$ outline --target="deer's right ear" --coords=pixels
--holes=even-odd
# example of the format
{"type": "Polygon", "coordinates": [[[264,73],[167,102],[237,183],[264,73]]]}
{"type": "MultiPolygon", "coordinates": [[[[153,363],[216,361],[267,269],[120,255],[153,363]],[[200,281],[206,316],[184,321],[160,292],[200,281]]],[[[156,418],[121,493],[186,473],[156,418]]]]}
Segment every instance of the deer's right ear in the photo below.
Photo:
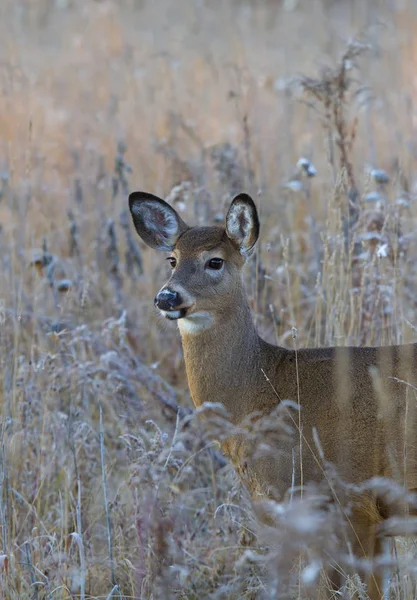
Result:
{"type": "Polygon", "coordinates": [[[168,251],[172,250],[181,234],[185,232],[189,228],[172,207],[163,200],[151,194],[144,192],[132,192],[129,197],[129,205],[135,227],[139,235],[147,245],[155,249],[160,250],[168,251]]]}

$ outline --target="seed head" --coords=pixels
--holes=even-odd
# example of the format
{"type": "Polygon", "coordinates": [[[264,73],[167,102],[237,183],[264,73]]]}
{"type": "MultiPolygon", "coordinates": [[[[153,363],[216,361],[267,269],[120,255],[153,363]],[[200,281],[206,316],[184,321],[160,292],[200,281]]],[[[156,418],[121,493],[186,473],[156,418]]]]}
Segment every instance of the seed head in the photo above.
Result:
{"type": "Polygon", "coordinates": [[[370,169],[370,175],[371,177],[376,183],[381,184],[387,184],[390,180],[388,175],[384,170],[380,169],[370,169]]]}
{"type": "Polygon", "coordinates": [[[311,178],[317,175],[317,170],[313,164],[312,165],[311,161],[304,157],[302,157],[298,160],[297,165],[297,171],[301,174],[311,178]]]}
{"type": "Polygon", "coordinates": [[[297,179],[293,179],[289,181],[283,186],[286,189],[290,190],[292,192],[298,192],[303,191],[304,187],[302,181],[301,181],[297,179]]]}

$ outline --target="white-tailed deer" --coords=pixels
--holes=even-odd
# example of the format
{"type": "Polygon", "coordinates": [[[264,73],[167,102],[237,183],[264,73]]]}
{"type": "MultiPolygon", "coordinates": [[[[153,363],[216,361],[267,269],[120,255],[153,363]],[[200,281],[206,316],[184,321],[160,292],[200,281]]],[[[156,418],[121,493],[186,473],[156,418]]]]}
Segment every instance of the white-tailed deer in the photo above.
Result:
{"type": "MultiPolygon", "coordinates": [[[[294,442],[284,435],[282,444],[277,440],[275,456],[253,457],[253,448],[242,435],[233,436],[223,443],[223,449],[231,459],[253,493],[262,492],[273,498],[283,498],[291,487],[324,482],[323,458],[333,464],[338,475],[352,491],[348,523],[348,545],[355,556],[372,558],[381,553],[381,532],[390,517],[416,515],[416,505],[410,500],[417,487],[417,345],[376,348],[327,348],[290,350],[267,343],[257,334],[243,285],[241,271],[258,238],[259,222],[255,204],[247,194],[240,194],[232,201],[224,226],[189,227],[166,202],[150,194],[136,191],[129,196],[130,209],[137,232],[149,247],[168,252],[173,274],[156,296],[155,304],[167,319],[177,320],[182,339],[189,388],[196,408],[207,402],[221,402],[236,426],[253,413],[270,414],[282,400],[293,400],[301,409],[295,419],[300,439],[294,442]],[[390,478],[404,488],[404,496],[389,497],[383,486],[374,485],[362,492],[361,484],[373,478],[390,478]]],[[[381,579],[376,575],[368,579],[368,594],[374,600],[382,598],[381,579]]],[[[334,586],[340,585],[336,576],[331,576],[334,586]]],[[[391,535],[395,534],[393,527],[386,527],[391,535]]]]}

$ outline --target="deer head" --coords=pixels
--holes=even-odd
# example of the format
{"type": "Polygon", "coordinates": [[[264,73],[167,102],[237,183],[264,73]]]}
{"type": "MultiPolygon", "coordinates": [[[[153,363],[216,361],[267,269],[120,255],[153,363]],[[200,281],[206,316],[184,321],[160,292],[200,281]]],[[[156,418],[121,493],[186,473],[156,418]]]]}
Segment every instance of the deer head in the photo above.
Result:
{"type": "Polygon", "coordinates": [[[240,194],[233,199],[227,214],[224,227],[213,226],[189,227],[172,207],[160,198],[144,192],[134,192],[129,197],[129,205],[136,230],[145,243],[155,249],[170,252],[167,259],[172,269],[172,275],[156,296],[155,304],[165,318],[173,320],[183,320],[179,324],[182,333],[196,333],[227,317],[231,311],[236,311],[242,295],[241,269],[252,250],[259,236],[259,221],[254,201],[246,194],[240,194]]]}

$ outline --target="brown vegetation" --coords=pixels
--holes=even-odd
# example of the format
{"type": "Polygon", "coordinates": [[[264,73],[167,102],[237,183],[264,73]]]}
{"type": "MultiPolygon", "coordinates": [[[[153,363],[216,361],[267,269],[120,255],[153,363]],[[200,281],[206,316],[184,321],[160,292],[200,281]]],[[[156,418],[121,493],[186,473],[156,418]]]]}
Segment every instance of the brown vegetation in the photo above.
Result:
{"type": "MultiPolygon", "coordinates": [[[[282,505],[283,527],[257,537],[245,493],[214,444],[225,424],[214,414],[210,435],[191,411],[178,333],[155,314],[151,299],[164,280],[160,259],[136,240],[126,214],[128,190],[142,188],[167,198],[192,223],[215,222],[236,190],[258,195],[262,226],[260,249],[247,270],[251,302],[264,338],[290,347],[403,343],[415,340],[417,264],[416,211],[415,79],[417,14],[414,2],[341,0],[193,2],[39,0],[17,3],[5,0],[0,7],[0,406],[0,596],[6,600],[34,598],[253,598],[306,597],[332,545],[328,522],[322,522],[315,506],[282,505]],[[306,557],[294,574],[288,570],[301,549],[306,557]],[[318,174],[311,178],[302,157],[309,158],[318,174]]],[[[414,545],[399,538],[393,555],[392,597],[412,599],[415,574],[414,545]]],[[[358,579],[351,578],[347,594],[367,597],[358,579]]]]}

